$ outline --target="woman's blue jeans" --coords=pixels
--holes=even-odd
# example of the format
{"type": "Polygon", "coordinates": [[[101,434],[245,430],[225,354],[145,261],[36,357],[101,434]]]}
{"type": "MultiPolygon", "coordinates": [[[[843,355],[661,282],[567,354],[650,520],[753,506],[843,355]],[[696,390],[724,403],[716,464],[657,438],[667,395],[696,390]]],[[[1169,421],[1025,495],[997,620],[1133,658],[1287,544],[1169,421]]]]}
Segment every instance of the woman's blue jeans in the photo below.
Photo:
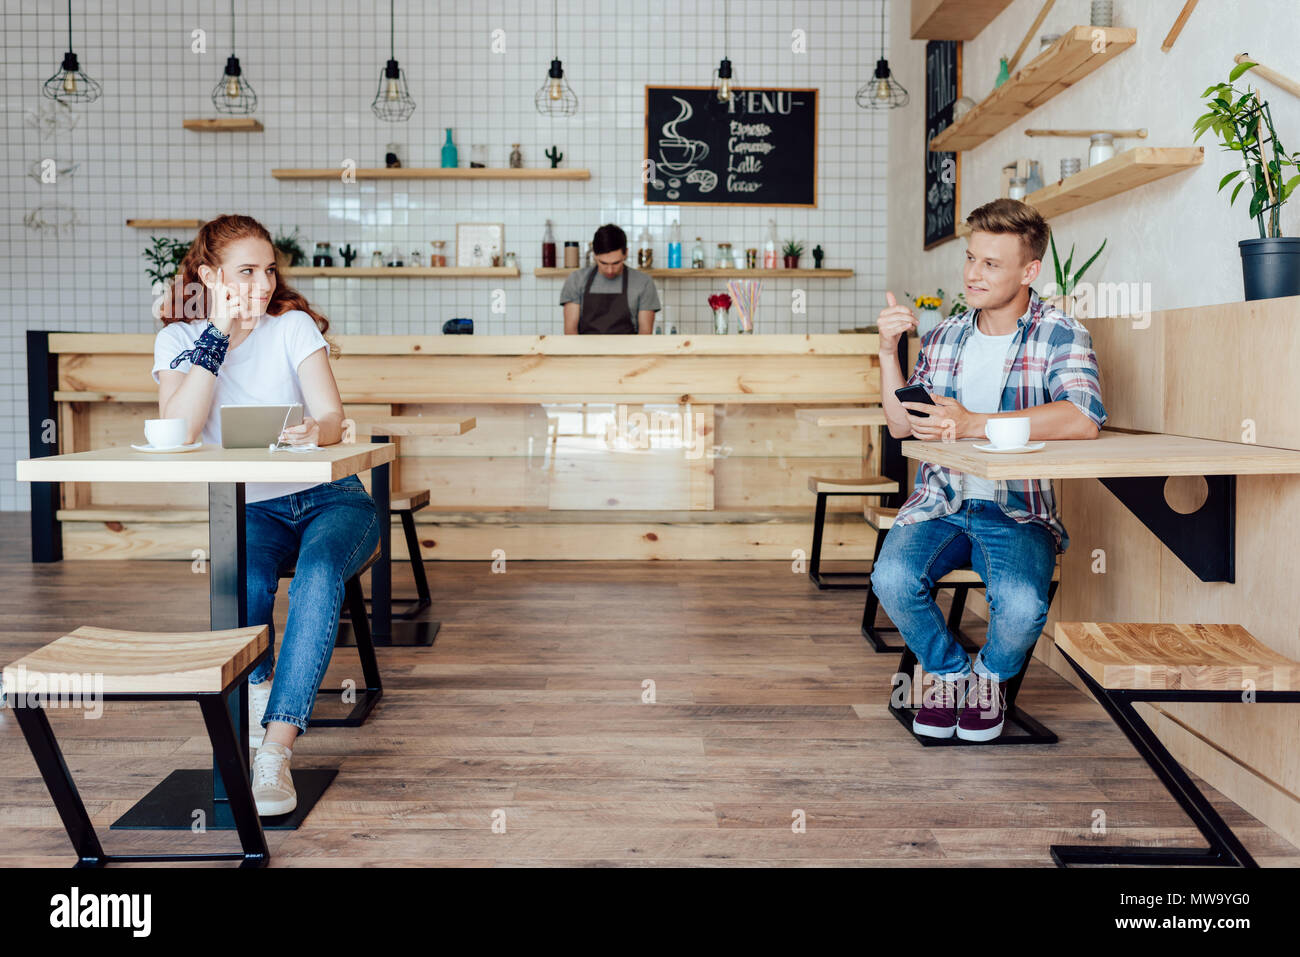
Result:
{"type": "Polygon", "coordinates": [[[926,672],[951,680],[968,675],[972,669],[968,655],[947,629],[945,618],[930,593],[935,581],[952,570],[969,564],[984,580],[991,615],[986,640],[975,662],[974,672],[998,680],[1008,680],[1020,671],[1042,632],[1048,612],[1048,596],[1056,560],[1055,540],[1049,529],[1035,522],[1019,522],[1005,514],[993,500],[968,500],[954,514],[890,528],[871,574],[871,584],[883,608],[926,672]]]}
{"type": "Polygon", "coordinates": [[[321,484],[303,491],[247,505],[245,512],[247,569],[246,592],[248,625],[270,625],[271,655],[249,676],[250,683],[261,684],[270,676],[275,660],[274,604],[281,572],[297,563],[289,588],[289,610],[263,726],[273,721],[287,722],[304,732],[332,653],[346,582],[375,550],[380,533],[375,503],[355,475],[338,481],[321,484]]]}

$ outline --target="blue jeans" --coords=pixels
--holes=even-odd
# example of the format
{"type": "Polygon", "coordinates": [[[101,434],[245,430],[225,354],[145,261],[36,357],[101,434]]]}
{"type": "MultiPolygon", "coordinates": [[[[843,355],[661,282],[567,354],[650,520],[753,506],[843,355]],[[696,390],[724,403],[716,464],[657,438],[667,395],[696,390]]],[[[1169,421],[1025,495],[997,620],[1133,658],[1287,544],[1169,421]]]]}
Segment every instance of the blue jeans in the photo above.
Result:
{"type": "Polygon", "coordinates": [[[1031,522],[1021,523],[1006,515],[993,500],[967,500],[955,514],[890,528],[871,574],[871,582],[882,607],[927,672],[949,679],[967,676],[972,669],[968,655],[949,632],[944,617],[930,593],[934,582],[953,569],[969,565],[983,578],[991,613],[987,639],[975,662],[974,672],[1005,682],[1019,672],[1041,633],[1048,613],[1048,595],[1056,560],[1055,539],[1045,526],[1031,522]]]}
{"type": "Polygon", "coordinates": [[[274,680],[262,725],[281,720],[305,731],[317,692],[332,655],[345,585],[376,548],[380,532],[375,503],[355,475],[338,481],[321,484],[303,491],[247,505],[245,516],[247,563],[246,592],[248,624],[270,626],[271,655],[248,677],[252,684],[264,683],[271,674],[275,657],[275,631],[272,617],[280,570],[297,563],[289,588],[289,611],[274,680]]]}

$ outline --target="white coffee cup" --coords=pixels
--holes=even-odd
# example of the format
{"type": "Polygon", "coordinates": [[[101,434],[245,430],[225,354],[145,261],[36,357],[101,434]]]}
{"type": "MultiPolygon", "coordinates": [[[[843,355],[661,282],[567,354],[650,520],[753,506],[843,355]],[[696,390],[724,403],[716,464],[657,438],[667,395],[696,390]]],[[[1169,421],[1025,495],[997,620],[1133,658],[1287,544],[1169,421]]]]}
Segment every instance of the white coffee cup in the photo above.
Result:
{"type": "Polygon", "coordinates": [[[156,448],[170,448],[183,445],[186,437],[186,420],[182,418],[146,419],[144,426],[145,435],[150,445],[156,448]]]}
{"type": "Polygon", "coordinates": [[[989,419],[986,424],[985,432],[987,437],[995,448],[1020,448],[1027,444],[1030,434],[1030,419],[1026,417],[998,417],[989,419]]]}

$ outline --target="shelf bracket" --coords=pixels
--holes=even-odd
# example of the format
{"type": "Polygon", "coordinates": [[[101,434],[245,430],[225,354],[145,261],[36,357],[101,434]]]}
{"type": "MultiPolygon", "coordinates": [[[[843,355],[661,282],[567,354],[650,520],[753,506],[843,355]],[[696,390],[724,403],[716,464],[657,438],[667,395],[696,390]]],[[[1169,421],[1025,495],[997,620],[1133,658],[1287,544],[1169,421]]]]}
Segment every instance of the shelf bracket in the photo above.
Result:
{"type": "Polygon", "coordinates": [[[1163,492],[1168,477],[1158,476],[1103,478],[1098,480],[1203,582],[1235,582],[1235,539],[1236,475],[1231,475],[1204,476],[1209,488],[1206,500],[1196,512],[1183,514],[1170,507],[1163,492]]]}

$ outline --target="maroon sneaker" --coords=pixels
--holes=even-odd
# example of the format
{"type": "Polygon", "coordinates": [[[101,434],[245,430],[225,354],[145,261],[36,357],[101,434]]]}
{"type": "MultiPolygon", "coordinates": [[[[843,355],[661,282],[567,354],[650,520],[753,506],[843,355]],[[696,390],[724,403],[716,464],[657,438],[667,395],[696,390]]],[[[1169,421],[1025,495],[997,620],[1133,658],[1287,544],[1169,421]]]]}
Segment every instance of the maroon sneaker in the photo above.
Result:
{"type": "Polygon", "coordinates": [[[1006,681],[997,682],[975,673],[963,700],[960,717],[956,729],[956,736],[964,741],[984,742],[996,739],[1002,732],[1006,707],[1006,681]]]}
{"type": "Polygon", "coordinates": [[[960,696],[962,679],[951,681],[942,680],[936,675],[927,675],[929,681],[923,690],[921,707],[914,716],[912,728],[914,734],[937,738],[951,738],[956,731],[958,724],[957,703],[960,696]]]}

